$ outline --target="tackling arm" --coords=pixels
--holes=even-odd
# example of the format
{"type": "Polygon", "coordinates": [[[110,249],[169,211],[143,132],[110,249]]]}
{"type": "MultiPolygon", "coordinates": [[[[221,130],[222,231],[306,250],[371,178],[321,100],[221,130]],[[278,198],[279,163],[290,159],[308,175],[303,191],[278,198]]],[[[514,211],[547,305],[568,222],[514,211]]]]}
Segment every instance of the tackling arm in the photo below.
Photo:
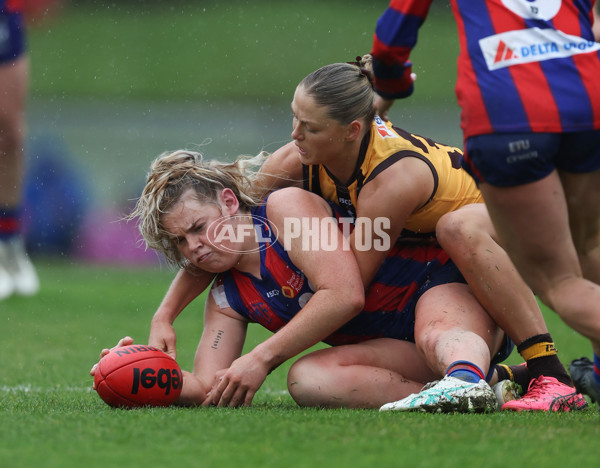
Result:
{"type": "Polygon", "coordinates": [[[255,180],[254,185],[262,191],[262,198],[277,189],[285,187],[302,187],[303,174],[302,173],[302,166],[294,142],[290,142],[277,150],[268,157],[264,162],[255,180]]]}
{"type": "Polygon", "coordinates": [[[365,184],[359,195],[357,203],[357,221],[355,229],[350,237],[350,241],[358,264],[365,289],[369,286],[388,253],[401,235],[408,217],[414,212],[426,204],[434,191],[434,182],[431,171],[425,163],[415,157],[406,157],[384,170],[372,180],[365,184]],[[387,223],[385,228],[382,228],[383,222],[387,223]],[[362,233],[358,236],[357,229],[362,233]]]}

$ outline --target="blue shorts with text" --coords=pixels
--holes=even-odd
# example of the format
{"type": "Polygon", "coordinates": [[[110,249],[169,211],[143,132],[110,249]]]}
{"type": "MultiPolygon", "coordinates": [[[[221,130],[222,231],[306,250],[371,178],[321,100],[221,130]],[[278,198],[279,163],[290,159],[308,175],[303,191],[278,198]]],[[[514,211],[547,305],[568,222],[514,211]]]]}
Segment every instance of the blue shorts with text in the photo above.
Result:
{"type": "Polygon", "coordinates": [[[506,133],[479,135],[467,139],[462,163],[463,168],[479,183],[488,183],[493,186],[508,187],[520,185],[541,180],[555,170],[576,173],[588,173],[600,169],[600,130],[564,133],[506,133]]]}

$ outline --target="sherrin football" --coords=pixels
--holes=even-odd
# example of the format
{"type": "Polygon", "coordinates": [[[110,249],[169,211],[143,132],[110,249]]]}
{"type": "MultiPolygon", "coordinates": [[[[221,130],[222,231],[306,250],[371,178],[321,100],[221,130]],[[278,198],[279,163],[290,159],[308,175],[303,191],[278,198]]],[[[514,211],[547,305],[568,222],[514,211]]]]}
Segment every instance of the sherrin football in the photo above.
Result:
{"type": "Polygon", "coordinates": [[[129,408],[149,406],[168,406],[174,403],[181,393],[183,382],[182,372],[178,364],[171,356],[156,348],[143,345],[130,345],[113,349],[99,361],[94,377],[97,393],[107,404],[114,407],[129,408]]]}

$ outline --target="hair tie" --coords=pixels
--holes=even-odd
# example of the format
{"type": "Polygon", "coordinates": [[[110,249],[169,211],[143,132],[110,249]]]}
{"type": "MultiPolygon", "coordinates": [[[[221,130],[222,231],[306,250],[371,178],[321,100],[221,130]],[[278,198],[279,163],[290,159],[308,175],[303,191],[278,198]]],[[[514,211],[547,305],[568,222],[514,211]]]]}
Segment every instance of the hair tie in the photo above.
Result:
{"type": "Polygon", "coordinates": [[[372,74],[366,67],[362,66],[362,57],[360,56],[356,56],[356,60],[355,61],[347,62],[346,63],[357,67],[359,71],[359,74],[367,78],[370,84],[373,85],[373,78],[372,74]]]}
{"type": "Polygon", "coordinates": [[[360,69],[361,68],[361,64],[362,58],[361,56],[356,56],[356,57],[355,61],[345,62],[348,64],[356,66],[360,69]]]}

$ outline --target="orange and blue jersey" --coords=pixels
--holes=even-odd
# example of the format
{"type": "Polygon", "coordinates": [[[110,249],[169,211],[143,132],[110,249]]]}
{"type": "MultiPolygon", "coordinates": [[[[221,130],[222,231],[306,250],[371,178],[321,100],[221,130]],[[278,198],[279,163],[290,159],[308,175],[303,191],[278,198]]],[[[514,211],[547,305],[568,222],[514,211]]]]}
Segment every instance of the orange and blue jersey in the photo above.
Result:
{"type": "MultiPolygon", "coordinates": [[[[351,344],[371,339],[385,337],[414,341],[414,309],[419,298],[425,291],[438,284],[465,281],[447,255],[441,248],[431,245],[417,245],[403,246],[399,244],[392,248],[367,291],[364,311],[322,341],[331,345],[351,344]]],[[[263,244],[260,249],[261,269],[261,278],[234,269],[218,275],[211,292],[219,307],[230,307],[249,321],[258,323],[275,333],[294,317],[310,299],[315,292],[305,275],[293,264],[284,248],[278,241],[266,219],[266,204],[252,210],[255,227],[263,244]]]]}
{"type": "MultiPolygon", "coordinates": [[[[575,132],[600,129],[600,44],[594,41],[592,30],[594,0],[450,0],[458,29],[460,48],[456,94],[462,110],[461,121],[465,139],[475,135],[524,132],[545,133],[575,132]]],[[[410,69],[409,54],[416,43],[418,30],[427,15],[432,0],[393,0],[377,24],[372,54],[374,58],[375,88],[386,98],[404,97],[412,92],[412,81],[407,73],[410,69]]]]}

